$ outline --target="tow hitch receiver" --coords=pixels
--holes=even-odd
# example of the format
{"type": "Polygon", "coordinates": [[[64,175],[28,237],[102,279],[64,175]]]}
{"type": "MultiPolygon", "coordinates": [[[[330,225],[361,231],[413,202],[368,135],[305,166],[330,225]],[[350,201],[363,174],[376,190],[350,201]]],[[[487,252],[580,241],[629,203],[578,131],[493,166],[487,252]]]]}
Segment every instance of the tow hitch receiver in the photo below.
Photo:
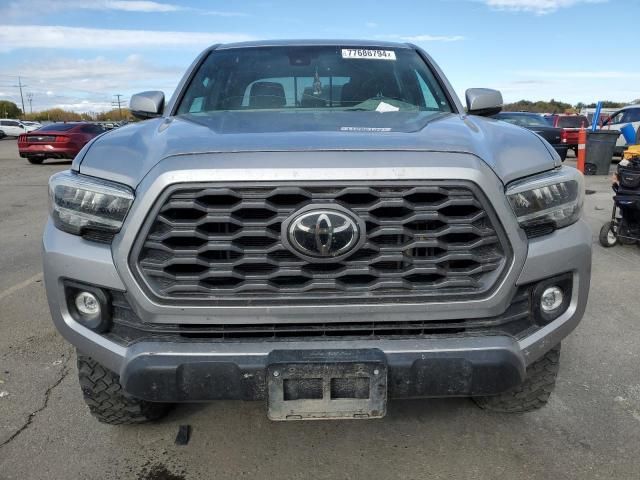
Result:
{"type": "Polygon", "coordinates": [[[268,417],[273,420],[361,419],[382,418],[386,412],[387,390],[387,365],[384,353],[377,349],[358,349],[354,350],[279,350],[270,352],[267,371],[268,403],[268,417]]]}

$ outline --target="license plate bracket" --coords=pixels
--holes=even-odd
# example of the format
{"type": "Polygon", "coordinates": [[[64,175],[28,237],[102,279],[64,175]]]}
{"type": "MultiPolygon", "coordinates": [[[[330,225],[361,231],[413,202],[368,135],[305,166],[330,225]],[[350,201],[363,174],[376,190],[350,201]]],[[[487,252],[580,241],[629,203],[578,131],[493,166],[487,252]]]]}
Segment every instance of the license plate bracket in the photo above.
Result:
{"type": "Polygon", "coordinates": [[[381,418],[386,414],[387,392],[387,367],[385,354],[378,349],[359,349],[355,350],[275,350],[269,355],[267,371],[268,406],[268,417],[275,421],[294,420],[347,419],[360,419],[381,418]]]}

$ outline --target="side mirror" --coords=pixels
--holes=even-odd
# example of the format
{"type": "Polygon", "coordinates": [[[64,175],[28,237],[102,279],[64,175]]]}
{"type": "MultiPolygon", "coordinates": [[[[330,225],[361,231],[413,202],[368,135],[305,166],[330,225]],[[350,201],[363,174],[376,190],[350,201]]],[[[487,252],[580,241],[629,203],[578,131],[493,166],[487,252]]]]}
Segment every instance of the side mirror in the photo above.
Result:
{"type": "Polygon", "coordinates": [[[160,91],[145,91],[131,96],[129,107],[132,114],[137,118],[142,119],[146,119],[161,116],[163,112],[164,104],[164,93],[160,91]]]}
{"type": "Polygon", "coordinates": [[[501,111],[503,106],[503,100],[501,92],[493,89],[477,88],[467,89],[465,94],[468,114],[472,115],[487,116],[495,115],[501,111]]]}

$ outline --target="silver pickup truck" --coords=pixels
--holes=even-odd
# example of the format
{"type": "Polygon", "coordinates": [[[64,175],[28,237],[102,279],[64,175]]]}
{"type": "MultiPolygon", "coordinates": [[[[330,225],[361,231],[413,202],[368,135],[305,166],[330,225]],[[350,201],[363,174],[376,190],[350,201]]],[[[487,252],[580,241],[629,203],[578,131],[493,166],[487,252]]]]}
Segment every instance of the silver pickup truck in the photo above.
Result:
{"type": "Polygon", "coordinates": [[[584,186],[580,172],[564,165],[549,144],[530,131],[486,117],[501,111],[501,93],[486,89],[468,89],[466,111],[440,69],[426,53],[412,44],[348,41],[248,42],[210,47],[193,62],[168,103],[161,92],[144,92],[131,98],[131,111],[145,120],[104,134],[91,141],[76,157],[70,169],[50,179],[50,216],[44,232],[44,273],[52,318],[60,333],[77,348],[79,379],[89,410],[103,423],[133,423],[160,418],[173,403],[235,399],[264,401],[269,418],[277,420],[336,418],[377,418],[385,415],[388,398],[468,396],[484,408],[510,412],[530,411],[545,404],[556,382],[561,340],[576,327],[584,313],[590,283],[591,233],[581,217],[584,186]]]}

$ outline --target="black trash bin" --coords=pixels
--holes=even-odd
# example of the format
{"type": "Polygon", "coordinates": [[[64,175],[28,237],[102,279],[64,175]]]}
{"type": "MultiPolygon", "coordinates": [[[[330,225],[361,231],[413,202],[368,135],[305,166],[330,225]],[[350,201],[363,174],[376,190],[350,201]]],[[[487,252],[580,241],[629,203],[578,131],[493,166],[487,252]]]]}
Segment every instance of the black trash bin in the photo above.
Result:
{"type": "Polygon", "coordinates": [[[614,148],[618,139],[620,132],[616,130],[598,130],[594,132],[590,131],[587,132],[586,157],[585,164],[585,175],[608,175],[614,152],[614,148]]]}

